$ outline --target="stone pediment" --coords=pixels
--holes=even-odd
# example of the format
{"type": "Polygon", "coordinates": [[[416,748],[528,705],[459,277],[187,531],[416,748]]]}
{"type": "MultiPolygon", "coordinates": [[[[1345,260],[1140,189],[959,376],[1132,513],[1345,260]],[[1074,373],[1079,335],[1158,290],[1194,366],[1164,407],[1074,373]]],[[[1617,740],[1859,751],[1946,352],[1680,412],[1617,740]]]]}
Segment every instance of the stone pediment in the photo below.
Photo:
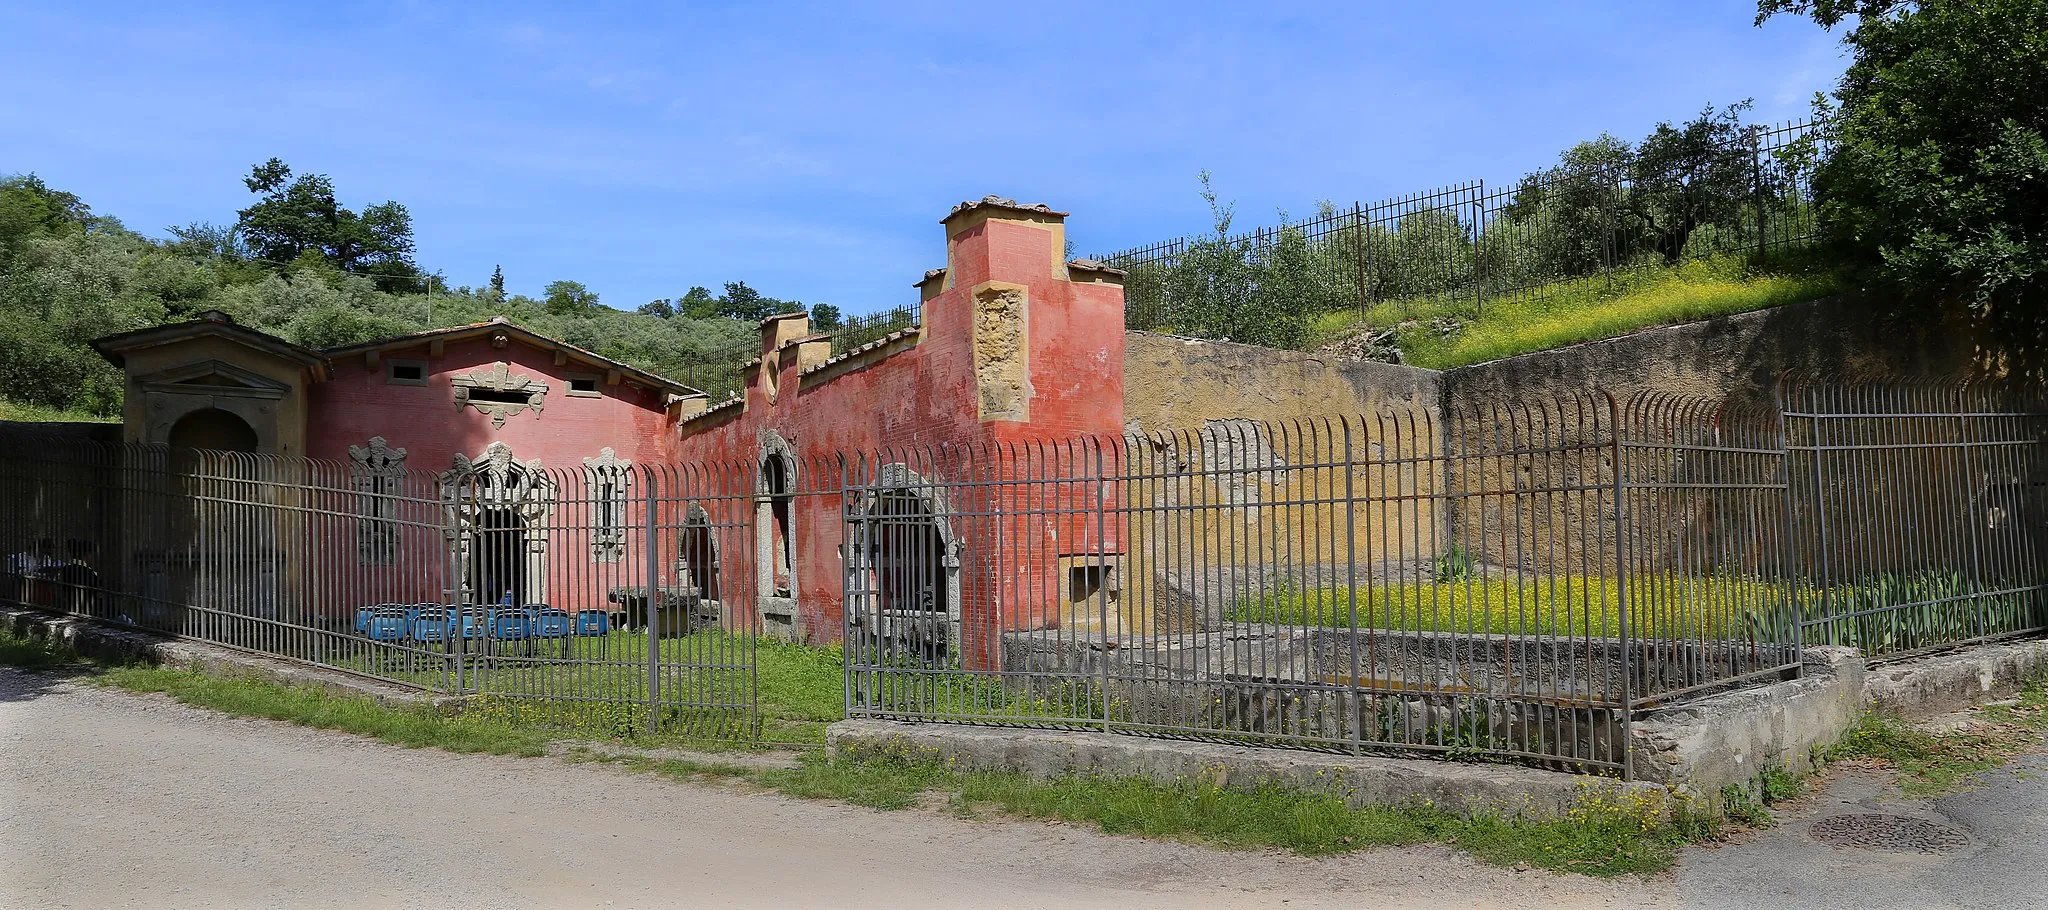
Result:
{"type": "Polygon", "coordinates": [[[289,385],[222,360],[213,359],[186,364],[137,378],[137,382],[147,390],[155,392],[236,396],[279,399],[290,391],[289,385]]]}
{"type": "Polygon", "coordinates": [[[454,376],[451,382],[457,407],[470,406],[489,417],[495,427],[502,428],[511,416],[530,409],[538,416],[545,406],[545,396],[549,386],[545,380],[514,371],[507,361],[497,361],[489,367],[454,376]]]}

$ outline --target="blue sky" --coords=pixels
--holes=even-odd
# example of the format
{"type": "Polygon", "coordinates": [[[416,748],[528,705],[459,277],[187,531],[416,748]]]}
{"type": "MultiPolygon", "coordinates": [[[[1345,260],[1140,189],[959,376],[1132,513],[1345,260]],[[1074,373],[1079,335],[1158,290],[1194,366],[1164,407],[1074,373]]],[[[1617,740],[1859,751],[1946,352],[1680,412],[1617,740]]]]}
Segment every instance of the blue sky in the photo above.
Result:
{"type": "Polygon", "coordinates": [[[1834,37],[1789,16],[1753,28],[1754,4],[1721,0],[1528,3],[1453,3],[884,4],[134,4],[0,2],[9,53],[0,56],[0,173],[33,171],[148,235],[195,220],[229,222],[250,197],[238,178],[268,156],[333,177],[347,206],[397,198],[413,212],[421,264],[475,286],[501,263],[512,291],[534,293],[555,278],[578,279],[620,308],[739,278],[768,294],[868,312],[911,300],[911,282],[944,259],[939,219],[954,202],[993,193],[1067,209],[1078,254],[1102,252],[1206,228],[1196,175],[1206,167],[1245,227],[1312,210],[1316,200],[1362,201],[1469,179],[1508,180],[1602,130],[1634,139],[1659,121],[1748,96],[1762,121],[1799,116],[1845,65],[1834,37]]]}

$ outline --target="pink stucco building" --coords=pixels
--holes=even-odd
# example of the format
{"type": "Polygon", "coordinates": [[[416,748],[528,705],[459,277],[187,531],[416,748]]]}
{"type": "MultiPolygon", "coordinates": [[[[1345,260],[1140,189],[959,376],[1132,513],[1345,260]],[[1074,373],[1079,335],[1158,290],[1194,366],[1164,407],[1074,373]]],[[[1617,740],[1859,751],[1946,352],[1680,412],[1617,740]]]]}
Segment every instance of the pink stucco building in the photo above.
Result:
{"type": "Polygon", "coordinates": [[[734,618],[786,637],[823,642],[839,637],[846,590],[862,591],[926,618],[913,631],[970,654],[995,630],[1058,623],[1058,615],[1007,607],[1006,589],[1058,590],[1080,562],[1116,550],[1115,531],[1081,519],[1080,488],[1052,490],[1050,506],[975,500],[971,492],[934,493],[935,476],[1035,441],[1123,431],[1122,274],[1091,262],[1065,260],[1064,212],[993,198],[958,205],[945,219],[945,263],[917,282],[921,320],[853,350],[838,350],[801,315],[776,316],[761,324],[761,357],[746,366],[742,393],[727,401],[500,320],[315,351],[239,326],[223,314],[101,339],[95,347],[128,372],[126,431],[129,441],[300,458],[352,493],[356,504],[312,512],[377,512],[297,527],[307,545],[356,557],[327,559],[350,592],[338,601],[441,602],[448,597],[597,609],[619,590],[649,580],[694,591],[734,618]],[[969,530],[1008,538],[1013,564],[962,567],[957,542],[969,530]],[[866,491],[853,508],[887,515],[888,534],[850,529],[846,485],[866,491]]]}

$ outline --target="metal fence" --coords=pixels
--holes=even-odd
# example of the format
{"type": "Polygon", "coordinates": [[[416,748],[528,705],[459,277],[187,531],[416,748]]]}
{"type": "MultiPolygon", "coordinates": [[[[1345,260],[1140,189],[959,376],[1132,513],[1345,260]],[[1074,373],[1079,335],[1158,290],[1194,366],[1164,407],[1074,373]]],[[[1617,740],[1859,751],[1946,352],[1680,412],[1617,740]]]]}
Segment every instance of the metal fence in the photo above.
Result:
{"type": "Polygon", "coordinates": [[[2031,390],[1939,384],[1843,387],[1791,384],[1780,390],[1789,436],[1793,521],[1804,583],[1798,602],[1803,639],[1809,643],[1852,646],[1874,655],[1901,656],[1937,647],[2035,632],[2048,625],[2043,606],[2048,574],[2044,535],[2048,406],[2031,390]]]}
{"type": "Polygon", "coordinates": [[[1095,257],[1126,272],[1126,326],[1231,335],[1231,313],[1271,296],[1265,311],[1309,314],[1349,310],[1365,315],[1381,304],[1404,304],[1417,311],[1475,313],[1495,301],[1539,298],[1683,260],[1742,253],[1764,256],[1808,243],[1816,230],[1810,178],[1822,133],[1814,121],[1797,121],[1778,126],[1750,128],[1739,142],[1688,164],[1689,172],[1652,178],[1613,164],[1564,165],[1502,186],[1476,181],[1345,208],[1325,203],[1314,217],[1226,237],[1191,235],[1095,257]]]}
{"type": "Polygon", "coordinates": [[[1494,756],[1583,768],[1624,769],[1630,712],[1676,696],[1785,672],[1798,665],[1796,638],[1772,612],[1788,582],[1781,540],[1784,456],[1776,419],[1684,402],[1587,398],[1443,414],[1420,410],[1351,421],[1275,424],[1226,420],[1186,433],[1064,443],[871,453],[848,468],[846,630],[849,712],[855,715],[1091,729],[1355,751],[1387,750],[1494,756]]]}
{"type": "Polygon", "coordinates": [[[6,600],[263,653],[435,691],[480,696],[477,706],[502,717],[607,734],[666,732],[713,738],[751,739],[756,725],[752,589],[738,579],[708,594],[692,583],[699,572],[689,561],[706,530],[691,517],[724,493],[683,469],[620,462],[608,452],[579,468],[549,469],[516,461],[500,445],[441,474],[405,470],[378,439],[347,464],[296,458],[64,441],[11,427],[0,462],[0,539],[6,555],[0,586],[6,600]]]}
{"type": "MultiPolygon", "coordinates": [[[[1645,708],[1796,673],[1808,645],[1852,645],[1878,660],[2048,628],[2044,495],[2048,410],[2035,396],[1969,386],[1833,387],[1787,384],[1772,408],[1649,396],[1619,402],[1602,394],[1283,424],[1224,419],[1179,433],[842,452],[774,447],[728,463],[632,465],[607,454],[566,470],[519,463],[497,445],[443,473],[411,472],[375,439],[346,463],[79,442],[12,426],[0,433],[0,598],[214,642],[444,692],[467,694],[502,716],[607,735],[670,732],[696,737],[766,739],[757,665],[766,648],[829,679],[842,671],[846,715],[1080,729],[1321,749],[1469,756],[1628,774],[1631,721],[1645,708]]],[[[827,708],[784,730],[832,719],[827,708]]]]}

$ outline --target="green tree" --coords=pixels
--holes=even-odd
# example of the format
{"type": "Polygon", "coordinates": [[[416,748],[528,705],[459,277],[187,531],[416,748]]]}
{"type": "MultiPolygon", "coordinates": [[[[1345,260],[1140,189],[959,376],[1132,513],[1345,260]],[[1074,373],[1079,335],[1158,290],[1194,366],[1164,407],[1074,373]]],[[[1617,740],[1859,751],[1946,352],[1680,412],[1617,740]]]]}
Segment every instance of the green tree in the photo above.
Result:
{"type": "Polygon", "coordinates": [[[812,305],[809,311],[811,327],[814,331],[827,331],[838,328],[844,325],[843,313],[836,305],[824,303],[812,305]]]}
{"type": "Polygon", "coordinates": [[[75,194],[51,189],[33,173],[0,179],[0,267],[5,267],[23,244],[31,238],[83,233],[94,221],[89,208],[75,194]]]}
{"type": "Polygon", "coordinates": [[[665,319],[674,317],[677,311],[673,301],[666,298],[659,298],[640,306],[635,312],[641,315],[647,315],[665,319]]]}
{"type": "Polygon", "coordinates": [[[558,316],[569,316],[586,314],[599,308],[599,296],[579,282],[564,280],[550,282],[544,289],[544,306],[547,313],[558,316]]]}
{"type": "Polygon", "coordinates": [[[414,249],[410,213],[400,202],[388,201],[365,207],[360,214],[339,205],[330,177],[314,173],[294,177],[289,166],[275,157],[253,167],[244,183],[260,200],[238,213],[237,228],[259,259],[288,264],[310,252],[319,254],[338,269],[389,277],[391,289],[403,289],[419,273],[411,258],[414,249]]]}
{"type": "Polygon", "coordinates": [[[1916,299],[1964,304],[2011,341],[2039,350],[2048,338],[2048,115],[2048,0],[1761,0],[1757,22],[1781,13],[1807,16],[1828,30],[1855,20],[1842,37],[1852,60],[1829,100],[1816,101],[1826,122],[1825,149],[1814,178],[1824,238],[1838,255],[1865,268],[1875,284],[1916,299]]]}
{"type": "Polygon", "coordinates": [[[490,300],[501,302],[506,299],[505,283],[501,266],[495,265],[488,285],[487,294],[490,300]]]}
{"type": "Polygon", "coordinates": [[[759,321],[774,313],[770,306],[770,299],[765,297],[742,281],[725,283],[725,293],[720,297],[717,314],[729,318],[744,321],[759,321]]]}
{"type": "Polygon", "coordinates": [[[719,316],[720,301],[706,288],[694,285],[676,304],[677,313],[693,319],[709,319],[719,316]]]}
{"type": "Polygon", "coordinates": [[[1654,248],[1669,265],[1681,261],[1692,233],[1707,224],[1734,224],[1745,203],[1754,198],[1756,189],[1752,131],[1743,125],[1740,115],[1751,107],[1747,99],[1717,111],[1710,106],[1693,119],[1677,126],[1664,121],[1637,145],[1630,160],[1631,187],[1627,196],[1629,214],[1640,222],[1654,248]]]}

